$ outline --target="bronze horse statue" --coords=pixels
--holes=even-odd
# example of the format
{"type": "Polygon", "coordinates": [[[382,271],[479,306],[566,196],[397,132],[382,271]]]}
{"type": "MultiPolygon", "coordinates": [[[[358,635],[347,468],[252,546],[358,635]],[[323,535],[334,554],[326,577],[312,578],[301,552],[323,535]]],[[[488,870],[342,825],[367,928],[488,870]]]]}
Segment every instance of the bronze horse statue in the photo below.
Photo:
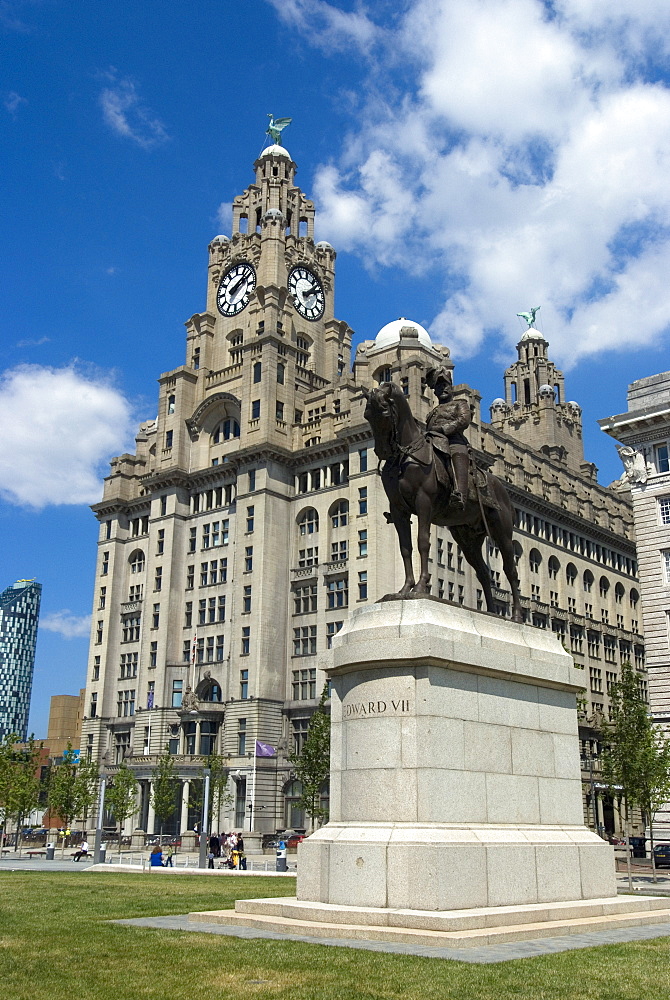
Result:
{"type": "Polygon", "coordinates": [[[396,598],[416,597],[430,593],[429,557],[431,524],[447,526],[468,562],[473,567],[484,594],[488,611],[495,612],[490,572],[482,556],[482,545],[487,535],[499,548],[512,595],[512,621],[523,621],[518,577],[512,543],[514,512],[506,489],[502,481],[487,470],[474,469],[471,461],[470,487],[463,506],[450,505],[450,491],[437,465],[440,460],[413,417],[407,399],[397,384],[389,382],[372,390],[362,389],[367,402],[364,415],[372,427],[375,443],[375,452],[382,463],[381,477],[390,506],[390,513],[384,516],[396,527],[405,571],[405,581],[396,598]],[[415,582],[412,561],[411,515],[418,518],[418,546],[421,568],[419,579],[415,582]]]}

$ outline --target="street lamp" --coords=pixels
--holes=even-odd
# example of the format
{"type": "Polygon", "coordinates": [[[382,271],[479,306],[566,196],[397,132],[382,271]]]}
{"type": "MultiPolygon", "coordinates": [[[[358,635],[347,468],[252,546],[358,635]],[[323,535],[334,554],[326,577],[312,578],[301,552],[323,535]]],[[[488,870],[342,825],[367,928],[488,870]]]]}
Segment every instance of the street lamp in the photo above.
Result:
{"type": "Polygon", "coordinates": [[[210,776],[211,772],[209,768],[203,768],[204,781],[203,804],[201,824],[199,850],[199,868],[203,869],[207,867],[207,863],[208,827],[210,776]]]}
{"type": "Polygon", "coordinates": [[[101,862],[101,847],[103,828],[105,795],[107,779],[108,775],[106,769],[109,765],[110,761],[110,754],[108,749],[101,759],[101,764],[98,813],[94,844],[94,863],[97,864],[101,862]]]}

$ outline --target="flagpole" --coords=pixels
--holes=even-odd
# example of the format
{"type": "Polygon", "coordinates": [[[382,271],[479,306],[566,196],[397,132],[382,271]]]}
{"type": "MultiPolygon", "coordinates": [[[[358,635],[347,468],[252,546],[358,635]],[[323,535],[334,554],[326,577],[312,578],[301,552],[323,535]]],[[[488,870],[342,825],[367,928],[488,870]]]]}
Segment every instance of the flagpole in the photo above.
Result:
{"type": "Polygon", "coordinates": [[[256,782],[257,745],[256,740],[254,746],[253,772],[252,777],[251,815],[250,816],[250,832],[253,832],[255,813],[256,782]]]}

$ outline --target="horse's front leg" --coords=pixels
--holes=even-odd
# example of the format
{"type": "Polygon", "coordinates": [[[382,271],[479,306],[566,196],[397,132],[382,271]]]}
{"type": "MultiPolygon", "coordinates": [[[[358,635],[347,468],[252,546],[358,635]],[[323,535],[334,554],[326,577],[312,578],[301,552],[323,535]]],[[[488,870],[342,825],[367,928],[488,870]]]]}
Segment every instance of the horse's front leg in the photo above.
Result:
{"type": "Polygon", "coordinates": [[[430,593],[430,575],[429,568],[430,534],[432,519],[432,502],[425,490],[420,490],[415,497],[415,505],[418,521],[417,543],[420,559],[420,574],[418,582],[412,589],[412,596],[430,593]]]}
{"type": "Polygon", "coordinates": [[[397,595],[402,598],[407,597],[415,584],[412,562],[411,515],[392,509],[392,517],[398,536],[401,555],[405,572],[405,580],[401,589],[397,595]]]}

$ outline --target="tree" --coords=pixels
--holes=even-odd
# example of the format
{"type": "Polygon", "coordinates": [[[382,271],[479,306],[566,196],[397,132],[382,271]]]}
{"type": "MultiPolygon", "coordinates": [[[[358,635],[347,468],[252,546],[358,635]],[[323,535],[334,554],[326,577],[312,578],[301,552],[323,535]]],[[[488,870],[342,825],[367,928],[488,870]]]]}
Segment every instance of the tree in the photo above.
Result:
{"type": "Polygon", "coordinates": [[[137,799],[138,782],[132,772],[125,763],[121,763],[118,770],[107,789],[105,799],[106,804],[119,826],[118,843],[118,852],[121,853],[121,838],[123,825],[126,819],[136,814],[140,808],[137,799]]]}
{"type": "MultiPolygon", "coordinates": [[[[69,744],[60,762],[52,767],[49,782],[48,805],[51,816],[58,816],[68,829],[73,820],[79,817],[85,820],[90,809],[94,803],[98,779],[98,768],[92,761],[81,760],[69,744]]],[[[65,847],[65,837],[63,837],[62,854],[65,847]]]]}
{"type": "Polygon", "coordinates": [[[307,812],[311,819],[311,826],[314,827],[315,821],[327,819],[327,810],[322,807],[320,803],[322,789],[329,777],[330,769],[330,717],[325,708],[325,702],[328,696],[328,685],[325,684],[319,704],[310,720],[306,739],[300,754],[295,752],[288,757],[293,767],[297,778],[301,783],[303,790],[298,804],[307,812]]]}
{"type": "Polygon", "coordinates": [[[210,790],[207,829],[211,831],[216,817],[216,831],[220,826],[220,815],[222,807],[232,801],[232,796],[228,789],[229,769],[222,756],[212,753],[206,758],[206,762],[200,772],[200,780],[197,784],[191,781],[188,807],[202,815],[205,769],[209,769],[210,775],[210,790]]]}
{"type": "Polygon", "coordinates": [[[14,748],[18,738],[16,734],[11,733],[5,735],[0,744],[0,844],[4,845],[5,828],[11,811],[11,802],[13,759],[14,748]]]}
{"type": "Polygon", "coordinates": [[[164,823],[173,816],[177,808],[177,797],[178,781],[175,775],[174,761],[166,746],[164,754],[160,757],[152,773],[152,780],[151,801],[154,811],[160,822],[160,836],[162,837],[164,823]]]}
{"type": "Polygon", "coordinates": [[[630,812],[635,805],[644,812],[650,827],[653,875],[656,879],[653,851],[653,814],[670,794],[670,744],[660,736],[655,728],[640,690],[636,674],[630,663],[624,663],[618,680],[610,690],[611,721],[602,724],[601,735],[603,744],[602,759],[603,779],[624,809],[626,828],[629,886],[632,885],[630,869],[630,812]]]}
{"type": "Polygon", "coordinates": [[[7,814],[14,822],[16,831],[15,850],[19,848],[20,831],[25,819],[38,806],[41,792],[40,775],[40,748],[36,746],[34,739],[32,735],[26,744],[15,746],[10,761],[11,784],[7,804],[7,814]]]}

